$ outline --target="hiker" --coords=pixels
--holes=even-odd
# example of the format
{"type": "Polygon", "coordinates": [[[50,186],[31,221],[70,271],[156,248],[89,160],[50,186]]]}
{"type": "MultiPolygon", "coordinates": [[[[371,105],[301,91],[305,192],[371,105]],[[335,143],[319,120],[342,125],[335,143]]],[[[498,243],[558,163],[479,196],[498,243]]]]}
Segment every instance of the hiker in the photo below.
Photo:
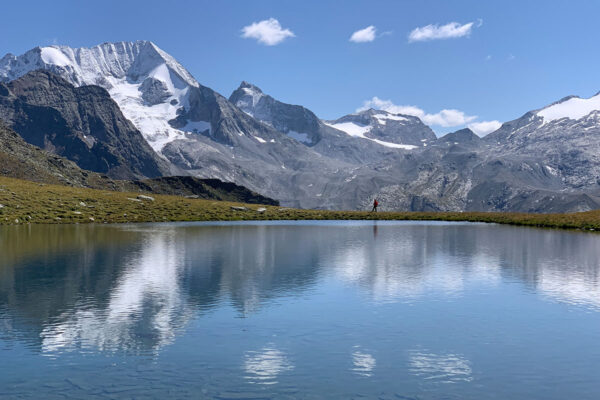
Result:
{"type": "Polygon", "coordinates": [[[373,205],[372,212],[377,212],[377,208],[379,204],[377,200],[378,199],[374,199],[373,205]]]}

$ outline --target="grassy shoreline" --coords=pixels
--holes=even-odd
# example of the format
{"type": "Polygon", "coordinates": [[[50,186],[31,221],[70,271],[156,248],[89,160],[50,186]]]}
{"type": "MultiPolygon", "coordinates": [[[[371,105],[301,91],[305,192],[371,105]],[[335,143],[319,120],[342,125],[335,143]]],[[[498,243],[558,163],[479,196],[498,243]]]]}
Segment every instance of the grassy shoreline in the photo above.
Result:
{"type": "Polygon", "coordinates": [[[600,210],[568,214],[547,214],[467,212],[383,212],[306,210],[287,208],[278,206],[260,205],[185,198],[176,196],[162,195],[143,196],[138,193],[131,193],[43,184],[10,178],[0,177],[0,225],[41,224],[158,222],[193,221],[285,220],[395,220],[452,221],[481,222],[564,229],[600,230],[600,210]]]}

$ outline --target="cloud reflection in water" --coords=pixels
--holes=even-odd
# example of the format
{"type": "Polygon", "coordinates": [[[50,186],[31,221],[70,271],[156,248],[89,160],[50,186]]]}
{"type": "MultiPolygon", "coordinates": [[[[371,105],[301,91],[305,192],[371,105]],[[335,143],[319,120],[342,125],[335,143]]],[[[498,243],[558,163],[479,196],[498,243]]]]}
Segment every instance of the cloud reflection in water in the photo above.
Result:
{"type": "Polygon", "coordinates": [[[409,351],[409,369],[411,373],[425,380],[443,383],[469,382],[473,379],[470,363],[467,359],[462,356],[455,354],[440,354],[430,353],[423,351],[409,351]]]}
{"type": "Polygon", "coordinates": [[[277,379],[280,374],[286,371],[290,371],[294,368],[283,352],[277,349],[273,345],[269,345],[258,351],[250,351],[246,352],[244,362],[245,377],[250,383],[266,385],[272,385],[278,383],[277,379]]]}
{"type": "Polygon", "coordinates": [[[364,352],[360,350],[357,350],[352,353],[352,357],[353,365],[352,371],[359,375],[363,376],[368,377],[372,376],[374,369],[376,365],[376,360],[371,354],[364,352]]]}

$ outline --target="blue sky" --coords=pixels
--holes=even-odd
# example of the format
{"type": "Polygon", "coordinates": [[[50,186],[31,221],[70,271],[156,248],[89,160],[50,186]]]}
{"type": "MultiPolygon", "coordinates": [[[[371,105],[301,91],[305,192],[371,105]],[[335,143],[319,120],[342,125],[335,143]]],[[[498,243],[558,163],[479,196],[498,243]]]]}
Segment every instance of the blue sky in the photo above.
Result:
{"type": "Polygon", "coordinates": [[[50,1],[3,3],[3,22],[0,26],[0,53],[20,54],[37,45],[62,44],[75,47],[90,46],[107,41],[150,40],[179,60],[200,82],[227,96],[244,80],[254,83],[279,100],[306,106],[323,119],[333,119],[354,111],[367,103],[395,110],[394,106],[414,106],[439,134],[459,129],[461,114],[464,122],[507,121],[571,94],[589,98],[600,90],[597,18],[600,13],[599,1],[304,1],[104,1],[100,2],[50,1]],[[277,44],[266,45],[242,36],[242,28],[270,18],[276,19],[283,29],[294,33],[277,44]],[[410,31],[430,25],[443,26],[454,22],[458,29],[471,22],[469,34],[459,37],[409,42],[410,31]],[[357,43],[349,40],[353,33],[374,25],[374,41],[357,43]],[[440,114],[440,110],[459,110],[453,113],[440,114]],[[388,102],[372,101],[374,97],[388,102]]]}

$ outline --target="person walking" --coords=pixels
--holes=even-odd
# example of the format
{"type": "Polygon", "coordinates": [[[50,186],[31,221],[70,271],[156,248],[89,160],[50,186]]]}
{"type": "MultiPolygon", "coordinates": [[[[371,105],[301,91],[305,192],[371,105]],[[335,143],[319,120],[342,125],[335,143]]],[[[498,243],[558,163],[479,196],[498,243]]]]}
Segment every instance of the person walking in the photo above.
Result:
{"type": "Polygon", "coordinates": [[[378,199],[374,199],[373,205],[372,212],[377,212],[377,208],[379,204],[377,200],[378,199]]]}

